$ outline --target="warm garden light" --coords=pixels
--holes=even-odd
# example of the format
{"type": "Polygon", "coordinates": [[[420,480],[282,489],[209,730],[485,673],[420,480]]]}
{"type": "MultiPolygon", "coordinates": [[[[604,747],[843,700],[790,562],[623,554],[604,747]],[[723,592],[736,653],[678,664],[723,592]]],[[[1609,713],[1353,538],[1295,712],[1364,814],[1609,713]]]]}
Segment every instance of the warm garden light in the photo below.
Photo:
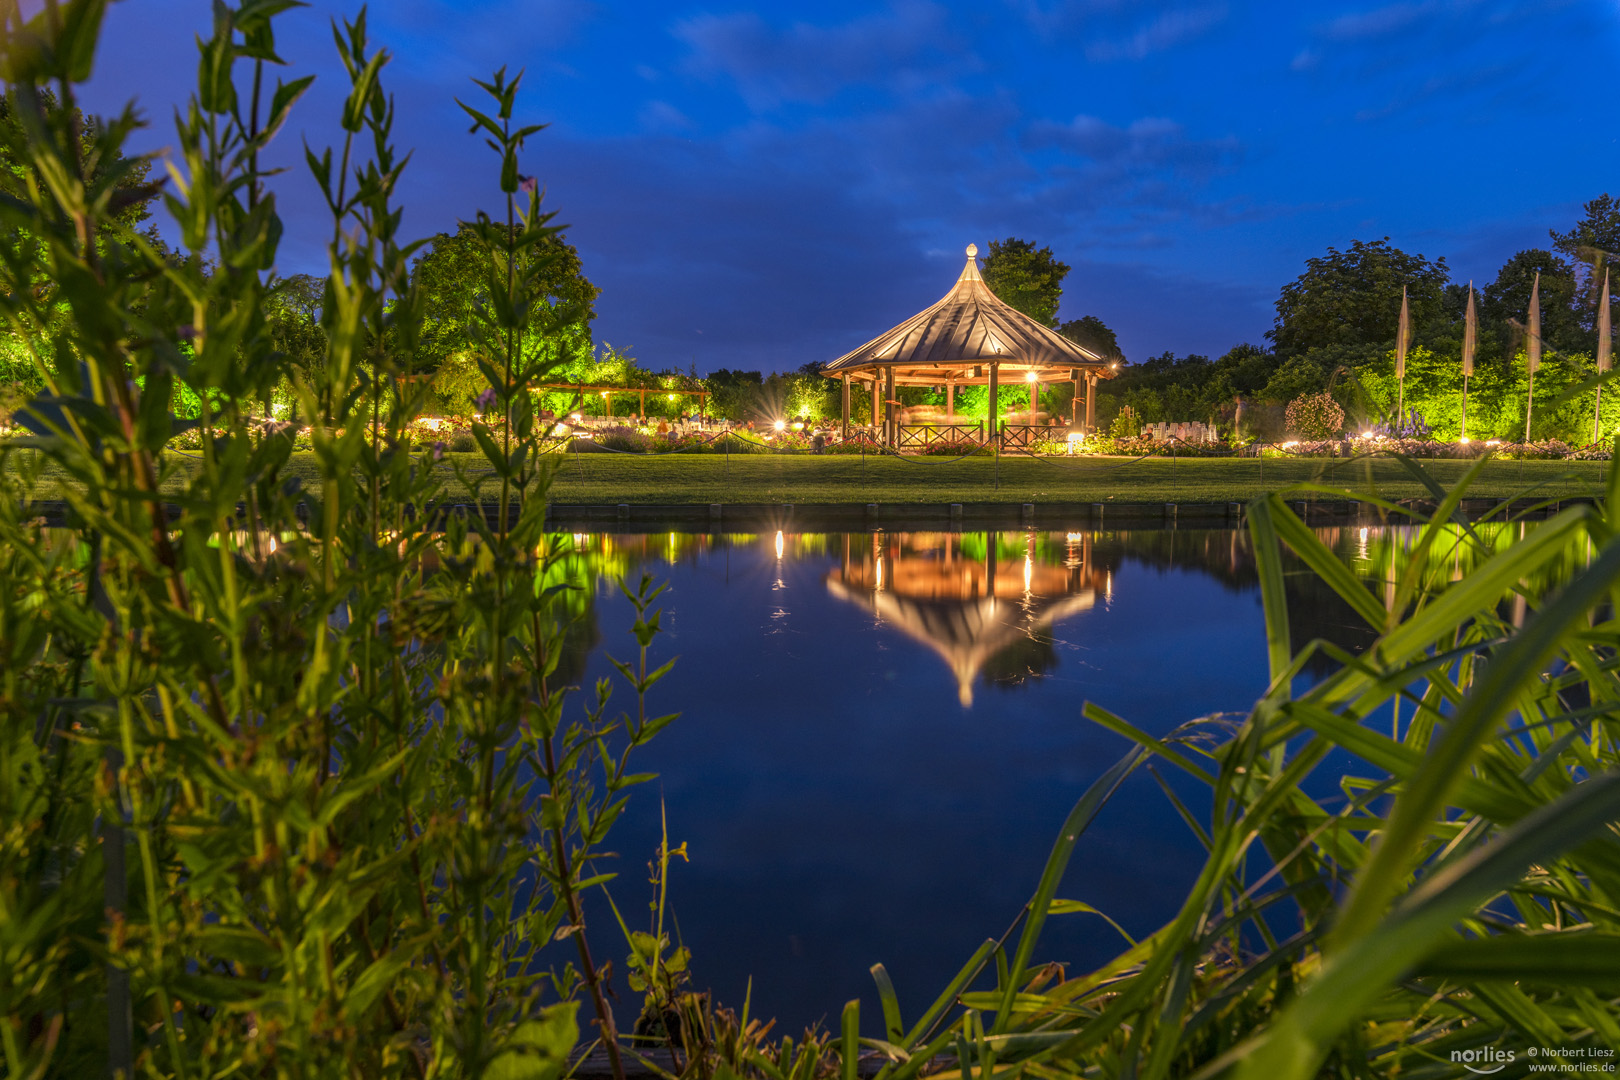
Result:
{"type": "Polygon", "coordinates": [[[780,432],[786,430],[786,423],[782,420],[776,420],[773,425],[774,430],[780,432]]]}
{"type": "Polygon", "coordinates": [[[1466,436],[1462,436],[1459,440],[1460,443],[1465,445],[1471,443],[1472,440],[1466,436]]]}
{"type": "Polygon", "coordinates": [[[1035,383],[1038,379],[1038,373],[1032,370],[1026,373],[1026,381],[1030,383],[1035,383]]]}

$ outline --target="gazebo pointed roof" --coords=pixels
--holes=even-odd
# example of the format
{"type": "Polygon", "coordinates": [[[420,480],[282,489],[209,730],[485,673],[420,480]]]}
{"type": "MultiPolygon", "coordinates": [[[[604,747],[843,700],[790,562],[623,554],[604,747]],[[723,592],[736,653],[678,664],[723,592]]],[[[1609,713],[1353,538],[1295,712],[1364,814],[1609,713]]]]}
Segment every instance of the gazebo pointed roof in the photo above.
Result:
{"type": "Polygon", "coordinates": [[[928,382],[959,372],[963,382],[984,378],[970,369],[994,363],[1021,370],[1048,372],[1079,368],[1105,376],[1112,375],[1112,361],[1072,341],[996,298],[978,271],[976,245],[966,247],[967,262],[956,284],[940,301],[822,368],[823,374],[831,376],[892,366],[899,382],[908,375],[928,382]]]}

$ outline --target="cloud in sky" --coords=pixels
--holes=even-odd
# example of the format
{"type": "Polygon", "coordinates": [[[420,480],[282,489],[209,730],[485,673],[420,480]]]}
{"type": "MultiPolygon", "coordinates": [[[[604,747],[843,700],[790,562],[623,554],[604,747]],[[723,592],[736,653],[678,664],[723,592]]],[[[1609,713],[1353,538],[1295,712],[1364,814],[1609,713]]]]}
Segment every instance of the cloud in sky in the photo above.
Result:
{"type": "MultiPolygon", "coordinates": [[[[779,368],[832,357],[939,298],[957,274],[963,244],[1018,235],[1048,246],[1073,267],[1061,316],[1098,315],[1117,330],[1128,354],[1217,352],[1264,334],[1277,289],[1328,246],[1384,234],[1432,257],[1457,251],[1477,279],[1512,254],[1511,245],[1568,226],[1581,201],[1615,188],[1620,148],[1607,132],[1608,72],[1620,47],[1620,13],[1611,0],[1406,0],[1321,7],[1268,0],[1008,0],[993,6],[958,0],[600,3],[571,0],[402,0],[372,7],[372,36],[396,53],[385,80],[398,99],[400,141],[418,150],[402,185],[408,233],[428,236],[497,203],[493,164],[451,98],[477,93],[467,80],[504,63],[528,71],[518,113],[552,124],[525,152],[523,169],[540,177],[602,294],[595,334],[660,366],[779,368]]],[[[109,8],[107,44],[87,100],[103,111],[138,93],[155,125],[141,145],[159,147],[196,68],[191,34],[207,28],[201,0],[133,0],[109,8]]],[[[319,0],[285,17],[279,50],[320,80],[294,116],[275,161],[290,168],[277,182],[288,223],[284,270],[317,268],[330,230],[303,169],[300,138],[329,143],[342,90],[326,20],[353,5],[319,0]]]]}
{"type": "Polygon", "coordinates": [[[933,77],[945,74],[953,64],[964,62],[949,31],[946,10],[926,0],[901,0],[890,8],[829,25],[798,21],[776,25],[757,12],[747,11],[721,15],[705,13],[677,19],[671,32],[690,49],[685,68],[701,77],[722,77],[732,83],[755,109],[768,109],[784,101],[822,103],[851,86],[891,84],[911,76],[933,77]]]}
{"type": "Polygon", "coordinates": [[[1139,60],[1200,36],[1224,21],[1229,13],[1226,3],[1214,3],[1193,7],[1178,7],[1161,12],[1123,37],[1098,39],[1086,46],[1086,57],[1094,61],[1139,60]]]}
{"type": "Polygon", "coordinates": [[[1064,125],[1039,120],[1030,126],[1027,140],[1032,146],[1054,145],[1085,158],[1100,167],[1133,170],[1167,169],[1177,174],[1200,177],[1235,163],[1241,154],[1241,145],[1233,136],[1202,140],[1189,137],[1183,124],[1165,117],[1143,117],[1120,127],[1094,116],[1080,115],[1064,125]]]}

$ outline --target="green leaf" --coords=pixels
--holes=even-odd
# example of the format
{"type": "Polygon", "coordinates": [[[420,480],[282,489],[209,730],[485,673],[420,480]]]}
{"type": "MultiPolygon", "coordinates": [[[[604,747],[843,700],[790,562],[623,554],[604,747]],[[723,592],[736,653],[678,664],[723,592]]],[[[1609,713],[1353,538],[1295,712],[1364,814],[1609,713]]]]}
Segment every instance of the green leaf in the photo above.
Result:
{"type": "Polygon", "coordinates": [[[869,970],[877,986],[884,1018],[887,1039],[892,1042],[900,1042],[903,1038],[903,1029],[897,997],[891,980],[884,965],[877,962],[869,970]]]}
{"type": "Polygon", "coordinates": [[[1054,899],[1049,906],[1049,913],[1053,915],[1072,914],[1095,914],[1103,919],[1133,947],[1137,944],[1136,940],[1129,934],[1112,918],[1102,911],[1084,902],[1064,899],[1054,899]]]}
{"type": "Polygon", "coordinates": [[[87,82],[91,76],[102,21],[106,10],[107,0],[71,0],[61,8],[61,33],[57,43],[57,53],[61,71],[69,81],[77,83],[87,82]]]}
{"type": "Polygon", "coordinates": [[[578,1041],[577,1002],[563,1002],[544,1009],[537,1018],[520,1022],[505,1041],[505,1045],[482,1073],[488,1080],[556,1080],[567,1068],[570,1055],[578,1041]]]}
{"type": "Polygon", "coordinates": [[[290,83],[282,83],[279,79],[271,104],[269,115],[265,129],[261,134],[261,140],[267,142],[279,131],[287,119],[293,106],[303,95],[313,83],[316,77],[312,75],[299,78],[290,83]]]}
{"type": "Polygon", "coordinates": [[[1271,681],[1274,689],[1287,697],[1287,686],[1278,686],[1290,667],[1292,652],[1287,612],[1287,600],[1274,516],[1291,516],[1277,495],[1269,495],[1249,503],[1247,518],[1256,560],[1264,614],[1271,681]]]}
{"type": "Polygon", "coordinates": [[[852,999],[845,1004],[841,1017],[841,1035],[840,1046],[841,1080],[857,1080],[860,1000],[852,999]]]}
{"type": "Polygon", "coordinates": [[[1571,986],[1620,987],[1620,934],[1569,931],[1538,934],[1507,934],[1450,943],[1439,947],[1413,969],[1412,975],[1470,982],[1477,980],[1500,980],[1556,987],[1571,986]]]}

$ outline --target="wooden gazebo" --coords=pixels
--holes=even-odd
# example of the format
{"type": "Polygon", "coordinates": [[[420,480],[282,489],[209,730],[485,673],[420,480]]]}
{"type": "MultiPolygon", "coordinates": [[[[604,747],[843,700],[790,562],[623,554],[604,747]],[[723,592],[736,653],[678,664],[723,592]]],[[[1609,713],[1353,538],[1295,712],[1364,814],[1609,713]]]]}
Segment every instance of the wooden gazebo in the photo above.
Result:
{"type": "Polygon", "coordinates": [[[898,424],[896,386],[944,386],[946,397],[946,426],[955,423],[955,388],[970,385],[987,385],[993,437],[1000,437],[1008,448],[1027,448],[1034,435],[1032,424],[996,426],[1000,390],[1014,382],[1036,402],[1041,383],[1074,381],[1078,400],[1080,380],[1085,380],[1085,431],[1094,427],[1096,381],[1116,374],[1117,362],[1081,346],[996,298],[978,271],[976,244],[966,248],[967,262],[955,286],[942,300],[842,357],[823,366],[822,374],[841,379],[843,435],[849,437],[852,384],[870,383],[875,423],[881,415],[881,438],[885,445],[905,447],[926,445],[925,439],[898,424]]]}

